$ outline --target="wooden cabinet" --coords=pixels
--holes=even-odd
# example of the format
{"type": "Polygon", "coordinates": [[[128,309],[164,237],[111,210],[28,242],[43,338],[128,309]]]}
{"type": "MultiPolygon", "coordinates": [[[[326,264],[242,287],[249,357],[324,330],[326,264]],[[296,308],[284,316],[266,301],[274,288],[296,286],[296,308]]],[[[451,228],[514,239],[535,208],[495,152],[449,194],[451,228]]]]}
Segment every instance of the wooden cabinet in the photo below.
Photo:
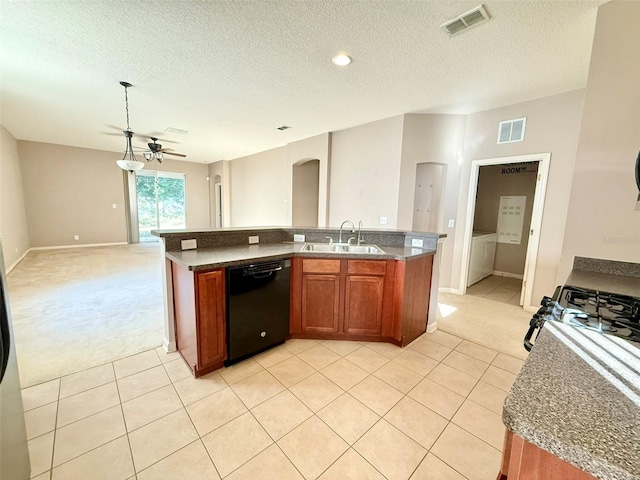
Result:
{"type": "Polygon", "coordinates": [[[172,262],[173,289],[175,310],[174,311],[177,348],[196,377],[222,367],[227,356],[226,345],[225,277],[223,269],[195,272],[172,262]]]}
{"type": "Polygon", "coordinates": [[[395,260],[365,260],[313,258],[304,257],[292,259],[291,310],[290,330],[293,337],[306,338],[325,338],[363,340],[389,340],[393,329],[393,293],[395,260]]]}
{"type": "Polygon", "coordinates": [[[291,336],[297,338],[338,339],[372,341],[386,341],[404,346],[425,332],[427,325],[433,256],[424,256],[409,261],[308,258],[292,258],[291,283],[291,309],[290,328],[291,336]]]}
{"type": "Polygon", "coordinates": [[[501,468],[496,480],[535,480],[539,479],[552,480],[596,480],[596,478],[588,473],[548,452],[528,442],[521,437],[506,429],[501,468]]]}

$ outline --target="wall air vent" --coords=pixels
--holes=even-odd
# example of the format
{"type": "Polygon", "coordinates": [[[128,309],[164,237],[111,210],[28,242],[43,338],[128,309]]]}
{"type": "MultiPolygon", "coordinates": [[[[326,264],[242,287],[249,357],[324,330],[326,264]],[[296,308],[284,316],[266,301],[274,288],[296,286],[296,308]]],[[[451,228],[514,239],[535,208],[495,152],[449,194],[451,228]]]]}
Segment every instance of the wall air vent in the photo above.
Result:
{"type": "Polygon", "coordinates": [[[525,132],[526,121],[526,117],[522,118],[499,122],[497,143],[499,144],[517,142],[523,141],[525,132]]]}
{"type": "Polygon", "coordinates": [[[454,36],[474,26],[476,26],[489,20],[490,18],[483,4],[447,22],[441,26],[450,36],[454,36]]]}

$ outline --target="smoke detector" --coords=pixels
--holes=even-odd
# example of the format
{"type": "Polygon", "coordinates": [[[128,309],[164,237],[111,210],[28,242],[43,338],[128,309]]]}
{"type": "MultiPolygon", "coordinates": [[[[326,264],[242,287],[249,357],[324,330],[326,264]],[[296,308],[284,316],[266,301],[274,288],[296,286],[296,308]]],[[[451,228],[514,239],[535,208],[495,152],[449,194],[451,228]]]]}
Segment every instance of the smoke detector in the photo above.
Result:
{"type": "Polygon", "coordinates": [[[489,15],[483,5],[477,7],[441,25],[441,27],[451,36],[455,36],[471,28],[486,22],[490,19],[489,15]]]}

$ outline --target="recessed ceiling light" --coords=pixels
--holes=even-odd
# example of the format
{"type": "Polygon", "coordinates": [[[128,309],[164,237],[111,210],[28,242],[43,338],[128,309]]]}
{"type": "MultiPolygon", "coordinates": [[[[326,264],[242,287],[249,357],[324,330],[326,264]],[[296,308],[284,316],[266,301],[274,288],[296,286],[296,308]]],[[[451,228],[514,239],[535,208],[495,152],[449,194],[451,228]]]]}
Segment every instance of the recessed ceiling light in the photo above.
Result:
{"type": "Polygon", "coordinates": [[[337,55],[332,58],[332,62],[336,65],[341,66],[345,66],[350,64],[352,60],[348,55],[342,54],[338,54],[340,55],[337,55]]]}

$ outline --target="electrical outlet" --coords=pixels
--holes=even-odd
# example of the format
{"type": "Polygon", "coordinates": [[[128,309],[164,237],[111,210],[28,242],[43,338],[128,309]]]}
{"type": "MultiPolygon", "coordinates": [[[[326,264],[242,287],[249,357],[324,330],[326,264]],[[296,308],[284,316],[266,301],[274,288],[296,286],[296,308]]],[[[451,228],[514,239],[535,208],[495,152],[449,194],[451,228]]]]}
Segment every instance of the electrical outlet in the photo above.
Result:
{"type": "Polygon", "coordinates": [[[74,240],[77,240],[75,241],[79,240],[80,236],[79,238],[79,235],[74,235],[74,240]]]}
{"type": "Polygon", "coordinates": [[[423,239],[419,239],[416,238],[412,239],[412,247],[423,247],[423,239]]]}
{"type": "Polygon", "coordinates": [[[259,243],[259,236],[257,235],[253,236],[249,236],[248,239],[249,244],[255,244],[259,243]]]}
{"type": "Polygon", "coordinates": [[[387,223],[387,217],[385,216],[381,216],[380,219],[380,224],[382,225],[386,225],[387,223]]]}
{"type": "Polygon", "coordinates": [[[294,242],[305,242],[305,235],[301,234],[294,234],[294,242]]]}
{"type": "Polygon", "coordinates": [[[197,240],[195,239],[189,239],[187,240],[182,240],[181,243],[181,249],[184,250],[193,249],[197,249],[197,240]]]}
{"type": "Polygon", "coordinates": [[[449,219],[448,222],[448,227],[450,228],[454,228],[455,224],[455,219],[449,219]]]}
{"type": "Polygon", "coordinates": [[[113,209],[116,209],[117,208],[117,204],[115,203],[113,203],[112,206],[113,209]]]}

